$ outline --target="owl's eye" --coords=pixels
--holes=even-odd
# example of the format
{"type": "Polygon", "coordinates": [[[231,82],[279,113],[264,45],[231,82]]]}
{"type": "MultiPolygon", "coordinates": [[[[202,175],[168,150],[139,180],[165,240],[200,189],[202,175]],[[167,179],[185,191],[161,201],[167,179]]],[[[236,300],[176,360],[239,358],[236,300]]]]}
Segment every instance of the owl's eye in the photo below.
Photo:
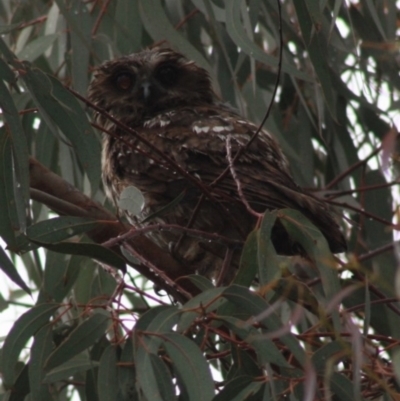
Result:
{"type": "Polygon", "coordinates": [[[161,66],[156,73],[157,78],[161,83],[165,85],[169,85],[174,84],[177,80],[179,76],[179,72],[177,68],[175,66],[167,64],[168,65],[161,66]]]}
{"type": "Polygon", "coordinates": [[[128,72],[121,72],[116,76],[115,81],[117,86],[120,90],[124,90],[124,91],[129,89],[134,85],[135,79],[134,75],[128,72]]]}

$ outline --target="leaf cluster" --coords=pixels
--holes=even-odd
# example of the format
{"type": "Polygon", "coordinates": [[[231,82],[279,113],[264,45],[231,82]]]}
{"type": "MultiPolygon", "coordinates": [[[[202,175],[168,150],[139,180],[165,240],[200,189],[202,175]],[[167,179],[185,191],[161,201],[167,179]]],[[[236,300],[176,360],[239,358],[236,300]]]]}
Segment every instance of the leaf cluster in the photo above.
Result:
{"type": "MultiPolygon", "coordinates": [[[[397,38],[400,9],[395,1],[281,0],[135,0],[95,1],[65,0],[26,2],[0,0],[0,240],[0,269],[15,285],[0,300],[2,314],[18,303],[21,311],[3,342],[0,365],[3,387],[0,400],[119,400],[338,400],[395,399],[400,385],[399,331],[400,307],[395,237],[398,226],[398,150],[396,124],[400,87],[397,38]],[[260,123],[271,105],[265,128],[275,136],[289,159],[296,182],[303,187],[314,188],[343,214],[343,229],[348,239],[349,254],[334,258],[320,232],[298,212],[291,210],[268,211],[244,243],[238,272],[231,286],[221,287],[198,275],[186,277],[185,267],[145,237],[150,229],[178,229],[153,226],[146,232],[133,232],[130,226],[118,220],[102,189],[100,165],[100,133],[90,124],[90,106],[83,100],[94,67],[105,60],[155,45],[170,45],[209,70],[219,95],[251,120],[260,123]],[[307,260],[278,256],[271,242],[271,230],[276,221],[304,248],[307,260]]],[[[140,209],[140,196],[126,193],[125,206],[133,195],[140,209]]]]}

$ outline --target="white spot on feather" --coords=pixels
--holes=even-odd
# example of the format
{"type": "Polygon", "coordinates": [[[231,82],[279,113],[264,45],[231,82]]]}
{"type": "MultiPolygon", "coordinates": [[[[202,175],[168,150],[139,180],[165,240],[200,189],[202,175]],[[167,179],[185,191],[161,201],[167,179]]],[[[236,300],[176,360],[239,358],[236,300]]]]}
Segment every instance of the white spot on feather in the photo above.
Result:
{"type": "Polygon", "coordinates": [[[193,126],[193,131],[197,134],[204,133],[208,133],[210,129],[210,127],[208,126],[201,127],[197,126],[193,126]]]}
{"type": "Polygon", "coordinates": [[[160,120],[159,123],[160,127],[162,127],[166,126],[170,124],[170,121],[166,120],[160,120]]]}
{"type": "Polygon", "coordinates": [[[232,131],[233,127],[231,126],[216,126],[212,128],[213,132],[217,133],[227,131],[232,131]]]}

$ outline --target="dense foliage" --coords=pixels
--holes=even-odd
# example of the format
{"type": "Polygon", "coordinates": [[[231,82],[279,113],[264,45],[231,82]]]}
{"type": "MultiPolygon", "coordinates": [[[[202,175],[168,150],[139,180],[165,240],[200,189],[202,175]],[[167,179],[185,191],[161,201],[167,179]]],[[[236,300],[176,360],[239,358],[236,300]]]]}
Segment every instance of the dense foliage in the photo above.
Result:
{"type": "Polygon", "coordinates": [[[396,239],[398,227],[398,174],[397,131],[400,82],[397,36],[400,17],[400,5],[394,1],[374,0],[114,0],[38,0],[34,1],[0,0],[0,237],[0,269],[13,283],[1,299],[3,314],[13,303],[21,304],[21,312],[3,343],[1,361],[3,391],[0,400],[127,400],[328,400],[397,399],[400,385],[400,313],[396,239]],[[84,99],[94,66],[108,59],[165,42],[209,70],[219,94],[251,120],[260,123],[272,105],[265,127],[276,137],[290,161],[294,177],[301,186],[314,189],[340,211],[349,252],[333,257],[322,235],[303,216],[292,210],[267,212],[244,244],[240,268],[232,286],[218,287],[202,276],[186,276],[185,268],[168,253],[161,250],[144,235],[130,230],[128,223],[116,219],[114,206],[105,200],[100,173],[100,133],[90,124],[90,105],[84,99]],[[278,218],[291,236],[301,243],[311,263],[277,254],[270,241],[271,227],[278,218]]]}

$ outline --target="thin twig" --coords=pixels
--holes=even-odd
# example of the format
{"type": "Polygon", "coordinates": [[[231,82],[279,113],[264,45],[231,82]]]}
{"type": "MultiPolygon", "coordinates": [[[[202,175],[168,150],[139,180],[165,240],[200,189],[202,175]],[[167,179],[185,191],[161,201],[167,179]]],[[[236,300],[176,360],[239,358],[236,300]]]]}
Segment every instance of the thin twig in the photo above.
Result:
{"type": "Polygon", "coordinates": [[[220,243],[228,245],[243,246],[243,242],[239,240],[236,240],[216,234],[194,229],[192,229],[175,224],[155,224],[140,228],[135,228],[115,238],[113,238],[101,244],[106,247],[111,247],[121,243],[129,239],[155,231],[182,231],[188,235],[192,237],[199,238],[205,240],[209,240],[220,243]]]}
{"type": "Polygon", "coordinates": [[[362,262],[376,256],[386,252],[391,251],[395,248],[395,246],[400,244],[400,241],[396,241],[385,245],[376,249],[361,255],[357,257],[358,262],[362,262]]]}
{"type": "Polygon", "coordinates": [[[381,218],[375,215],[364,210],[350,205],[344,202],[338,202],[331,200],[326,200],[327,203],[344,208],[346,208],[368,217],[385,225],[394,229],[395,230],[400,230],[400,229],[399,225],[396,225],[391,222],[381,218]]]}
{"type": "Polygon", "coordinates": [[[111,1],[112,0],[107,0],[101,8],[100,12],[93,26],[91,34],[94,36],[99,28],[101,21],[103,18],[111,1]]]}
{"type": "Polygon", "coordinates": [[[231,153],[231,140],[232,136],[229,134],[226,138],[226,148],[227,156],[229,164],[229,168],[232,176],[236,184],[237,190],[240,198],[246,209],[249,213],[257,218],[261,218],[262,214],[258,213],[252,209],[250,205],[244,195],[242,188],[241,183],[233,165],[233,161],[231,153]]]}
{"type": "Polygon", "coordinates": [[[327,200],[331,200],[341,196],[356,193],[369,191],[386,188],[400,183],[399,180],[395,180],[387,183],[380,184],[362,187],[361,187],[354,189],[340,191],[336,191],[329,196],[328,196],[323,199],[327,200]]]}
{"type": "Polygon", "coordinates": [[[356,169],[361,166],[368,162],[371,158],[377,155],[382,148],[382,146],[379,146],[378,148],[374,150],[371,154],[364,159],[357,162],[351,166],[346,170],[342,173],[336,177],[329,183],[326,185],[324,189],[326,190],[331,188],[339,182],[356,169]]]}
{"type": "Polygon", "coordinates": [[[192,295],[168,276],[166,274],[138,252],[128,243],[124,243],[122,246],[130,253],[135,257],[145,266],[149,269],[157,276],[164,280],[169,286],[176,289],[183,295],[188,299],[192,298],[192,295]]]}
{"type": "MultiPolygon", "coordinates": [[[[132,286],[125,283],[124,284],[124,288],[127,289],[128,289],[137,293],[144,297],[146,297],[162,305],[170,305],[160,299],[155,297],[143,290],[142,290],[136,286],[132,286]]],[[[150,309],[150,307],[147,308],[150,309]]]]}

